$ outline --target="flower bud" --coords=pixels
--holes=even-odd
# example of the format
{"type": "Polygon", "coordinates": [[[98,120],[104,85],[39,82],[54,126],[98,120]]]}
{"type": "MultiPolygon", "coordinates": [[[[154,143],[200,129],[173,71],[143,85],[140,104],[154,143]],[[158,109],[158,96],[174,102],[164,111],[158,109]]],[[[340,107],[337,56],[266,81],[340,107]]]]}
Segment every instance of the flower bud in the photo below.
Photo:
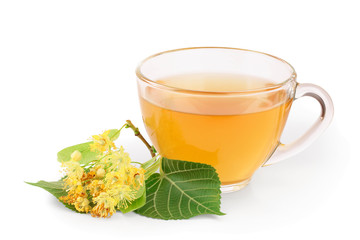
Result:
{"type": "Polygon", "coordinates": [[[80,151],[76,150],[71,154],[71,160],[77,162],[81,160],[82,156],[80,151]]]}
{"type": "Polygon", "coordinates": [[[96,175],[97,178],[103,178],[104,177],[106,172],[105,171],[103,168],[101,168],[97,170],[96,175]]]}
{"type": "Polygon", "coordinates": [[[83,206],[88,206],[90,202],[89,201],[87,198],[84,198],[82,202],[83,204],[83,206]]]}

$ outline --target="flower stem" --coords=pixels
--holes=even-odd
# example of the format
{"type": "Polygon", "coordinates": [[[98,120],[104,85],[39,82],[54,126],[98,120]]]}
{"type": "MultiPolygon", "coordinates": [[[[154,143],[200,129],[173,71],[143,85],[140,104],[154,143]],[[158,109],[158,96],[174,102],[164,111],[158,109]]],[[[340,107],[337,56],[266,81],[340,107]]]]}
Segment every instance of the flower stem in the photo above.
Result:
{"type": "Polygon", "coordinates": [[[130,120],[126,120],[127,126],[126,124],[125,128],[131,128],[134,132],[135,136],[136,136],[145,144],[149,151],[152,157],[156,157],[155,156],[156,151],[154,147],[149,144],[141,134],[138,128],[134,126],[130,120]]]}

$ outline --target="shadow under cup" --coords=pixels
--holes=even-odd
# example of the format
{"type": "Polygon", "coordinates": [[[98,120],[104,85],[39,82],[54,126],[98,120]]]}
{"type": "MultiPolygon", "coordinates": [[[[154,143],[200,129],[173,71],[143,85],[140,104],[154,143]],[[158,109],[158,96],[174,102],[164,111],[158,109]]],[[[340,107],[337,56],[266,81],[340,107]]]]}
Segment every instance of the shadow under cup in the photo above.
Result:
{"type": "Polygon", "coordinates": [[[212,165],[218,172],[222,185],[222,191],[229,192],[237,190],[245,186],[249,181],[254,172],[268,160],[277,148],[295,95],[296,84],[296,75],[294,69],[285,61],[270,55],[258,52],[240,49],[203,47],[173,50],[154,55],[144,60],[137,69],[138,88],[143,120],[148,134],[155,147],[162,156],[173,159],[198,162],[212,165]],[[253,84],[260,79],[267,81],[261,84],[253,84]],[[172,84],[172,79],[176,79],[176,85],[172,84]]]}

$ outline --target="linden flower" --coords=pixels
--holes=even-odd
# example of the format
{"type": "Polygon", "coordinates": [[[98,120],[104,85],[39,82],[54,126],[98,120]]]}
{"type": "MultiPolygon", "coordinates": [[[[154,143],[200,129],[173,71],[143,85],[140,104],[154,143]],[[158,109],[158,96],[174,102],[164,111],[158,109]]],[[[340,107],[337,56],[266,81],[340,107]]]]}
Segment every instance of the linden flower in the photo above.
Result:
{"type": "Polygon", "coordinates": [[[68,178],[81,179],[84,173],[84,169],[80,166],[79,160],[80,161],[82,157],[80,152],[77,150],[71,154],[71,157],[70,161],[64,162],[62,164],[63,169],[64,167],[64,172],[65,172],[68,178]]]}
{"type": "Polygon", "coordinates": [[[84,170],[80,165],[78,162],[74,162],[70,161],[65,163],[64,164],[67,169],[67,173],[68,177],[73,177],[79,179],[83,176],[84,172],[84,170]]]}
{"type": "Polygon", "coordinates": [[[78,197],[76,200],[76,202],[74,204],[75,208],[80,212],[86,212],[86,213],[90,211],[91,209],[90,204],[89,206],[90,201],[86,198],[82,197],[78,197]]]}
{"type": "Polygon", "coordinates": [[[129,203],[135,199],[135,193],[137,193],[133,190],[127,185],[122,185],[120,188],[116,189],[114,189],[116,193],[115,194],[118,200],[118,204],[117,205],[118,207],[127,208],[129,203]]]}
{"type": "Polygon", "coordinates": [[[131,165],[131,160],[128,153],[125,152],[123,147],[117,148],[108,136],[110,131],[106,131],[102,134],[93,136],[93,142],[90,146],[92,151],[99,151],[101,152],[96,159],[88,163],[79,164],[82,156],[80,151],[74,151],[71,155],[71,160],[67,162],[63,162],[62,166],[66,175],[63,181],[64,185],[64,189],[68,194],[59,198],[60,200],[75,207],[78,212],[90,212],[92,216],[105,218],[111,216],[116,212],[116,208],[127,208],[131,202],[135,200],[136,193],[144,183],[145,179],[145,170],[131,165]]]}
{"type": "Polygon", "coordinates": [[[86,188],[90,191],[90,194],[94,197],[95,197],[99,196],[101,192],[105,191],[105,186],[102,180],[94,180],[89,184],[88,184],[86,188]]]}
{"type": "Polygon", "coordinates": [[[133,176],[134,176],[134,181],[133,179],[134,184],[133,185],[135,189],[139,189],[141,185],[142,187],[145,180],[145,170],[142,168],[137,168],[133,167],[133,171],[135,172],[133,176]]]}
{"type": "Polygon", "coordinates": [[[122,177],[124,184],[131,186],[136,189],[140,189],[138,188],[143,185],[145,174],[145,170],[141,168],[137,168],[129,164],[130,165],[124,166],[117,170],[122,177]]]}
{"type": "Polygon", "coordinates": [[[96,203],[96,206],[92,208],[91,213],[92,216],[95,217],[102,217],[104,218],[113,216],[111,215],[116,212],[115,206],[117,205],[117,201],[107,193],[105,192],[101,192],[100,195],[95,198],[93,198],[93,202],[96,203]]]}
{"type": "Polygon", "coordinates": [[[59,199],[66,203],[70,204],[74,204],[77,198],[86,196],[86,193],[84,188],[82,184],[82,179],[84,175],[84,170],[80,165],[78,161],[81,159],[81,154],[79,151],[75,151],[71,156],[71,160],[66,162],[62,162],[62,166],[66,175],[65,179],[63,180],[64,184],[64,187],[68,193],[66,196],[63,196],[59,199]]]}
{"type": "Polygon", "coordinates": [[[130,165],[131,161],[131,160],[128,153],[124,152],[124,148],[121,146],[119,150],[117,151],[112,152],[105,157],[103,159],[104,164],[108,165],[108,170],[111,171],[118,170],[125,166],[130,165]]]}
{"type": "Polygon", "coordinates": [[[126,176],[125,176],[119,172],[112,171],[114,172],[108,172],[110,173],[106,174],[105,181],[105,187],[108,189],[112,188],[117,185],[121,185],[125,184],[126,176]]]}
{"type": "Polygon", "coordinates": [[[105,182],[106,180],[105,186],[106,192],[110,194],[116,201],[118,206],[121,207],[127,208],[128,204],[127,203],[132,201],[135,199],[135,195],[136,191],[129,186],[126,181],[127,180],[126,175],[119,172],[112,172],[106,175],[105,182]]]}
{"type": "Polygon", "coordinates": [[[64,162],[63,161],[62,166],[67,177],[66,176],[67,181],[66,181],[70,186],[75,185],[80,181],[84,173],[84,169],[80,166],[79,162],[71,161],[67,161],[69,162],[64,162]]]}
{"type": "Polygon", "coordinates": [[[108,130],[103,133],[98,135],[93,135],[92,137],[93,143],[90,145],[91,151],[98,151],[102,152],[109,151],[112,149],[110,148],[115,148],[115,144],[111,140],[109,137],[110,130],[108,130]]]}
{"type": "Polygon", "coordinates": [[[75,203],[79,197],[87,198],[87,195],[85,191],[85,190],[81,184],[82,183],[78,183],[81,185],[71,186],[66,182],[65,181],[64,187],[65,185],[65,189],[67,189],[67,195],[63,196],[62,195],[59,199],[64,202],[70,204],[75,204],[75,203]]]}

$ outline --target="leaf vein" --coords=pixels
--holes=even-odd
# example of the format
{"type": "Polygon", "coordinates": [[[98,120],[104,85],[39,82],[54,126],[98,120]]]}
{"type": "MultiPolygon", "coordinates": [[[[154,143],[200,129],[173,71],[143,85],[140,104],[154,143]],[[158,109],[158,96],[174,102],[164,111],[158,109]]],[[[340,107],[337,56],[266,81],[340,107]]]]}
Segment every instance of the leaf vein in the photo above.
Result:
{"type": "Polygon", "coordinates": [[[165,175],[164,178],[165,178],[173,185],[181,192],[190,199],[196,203],[202,206],[206,209],[215,214],[216,214],[218,213],[213,210],[208,208],[209,207],[204,206],[199,202],[194,199],[190,198],[192,197],[190,196],[183,190],[176,185],[175,182],[174,182],[169,178],[165,175]]]}
{"type": "Polygon", "coordinates": [[[172,185],[170,185],[169,193],[168,194],[167,205],[167,209],[171,217],[173,217],[172,213],[171,213],[169,205],[170,203],[170,199],[172,187],[172,185]]]}
{"type": "Polygon", "coordinates": [[[156,192],[155,190],[154,199],[154,204],[153,202],[154,206],[153,204],[155,210],[160,217],[164,218],[159,212],[156,206],[156,200],[157,194],[162,182],[163,178],[159,178],[160,180],[160,182],[158,186],[156,192]]]}

